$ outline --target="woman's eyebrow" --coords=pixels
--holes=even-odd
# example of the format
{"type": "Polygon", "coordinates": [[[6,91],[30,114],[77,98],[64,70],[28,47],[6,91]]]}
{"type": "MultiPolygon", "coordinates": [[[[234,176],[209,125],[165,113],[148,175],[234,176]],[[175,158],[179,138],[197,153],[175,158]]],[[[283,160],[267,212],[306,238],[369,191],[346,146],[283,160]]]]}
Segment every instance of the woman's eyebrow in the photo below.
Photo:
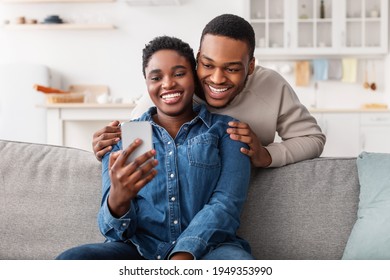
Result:
{"type": "Polygon", "coordinates": [[[148,75],[160,73],[162,72],[161,69],[154,69],[150,71],[149,71],[148,75]]]}
{"type": "Polygon", "coordinates": [[[188,68],[183,65],[177,65],[175,67],[174,65],[171,69],[173,70],[182,69],[186,69],[188,68]]]}
{"type": "MultiPolygon", "coordinates": [[[[172,67],[171,66],[171,70],[176,71],[174,70],[182,69],[186,69],[188,68],[182,65],[176,65],[172,67]]],[[[155,69],[151,70],[148,74],[148,75],[157,74],[161,73],[163,71],[160,69],[155,69]]]]}

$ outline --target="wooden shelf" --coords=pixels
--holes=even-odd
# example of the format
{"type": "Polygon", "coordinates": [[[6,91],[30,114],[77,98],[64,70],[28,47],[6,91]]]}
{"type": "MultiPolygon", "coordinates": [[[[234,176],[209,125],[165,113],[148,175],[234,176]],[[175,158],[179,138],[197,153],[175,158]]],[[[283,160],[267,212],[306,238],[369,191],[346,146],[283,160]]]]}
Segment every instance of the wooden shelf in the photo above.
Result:
{"type": "Polygon", "coordinates": [[[115,29],[115,26],[111,24],[71,24],[66,23],[62,24],[10,24],[4,25],[4,28],[8,30],[108,30],[115,29]]]}
{"type": "Polygon", "coordinates": [[[117,0],[0,0],[0,2],[9,3],[85,3],[110,2],[114,2],[117,0]]]}

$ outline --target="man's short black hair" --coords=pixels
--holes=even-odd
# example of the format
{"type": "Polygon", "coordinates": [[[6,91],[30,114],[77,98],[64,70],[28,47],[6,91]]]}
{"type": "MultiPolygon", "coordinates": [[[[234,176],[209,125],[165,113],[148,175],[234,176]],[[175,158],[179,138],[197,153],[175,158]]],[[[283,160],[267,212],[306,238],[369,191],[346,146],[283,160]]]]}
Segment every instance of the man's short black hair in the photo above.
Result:
{"type": "Polygon", "coordinates": [[[253,28],[248,21],[243,18],[236,15],[230,14],[223,14],[218,16],[213,19],[207,24],[203,30],[201,38],[200,43],[201,44],[205,35],[209,34],[213,35],[229,37],[229,38],[246,42],[248,46],[248,50],[249,58],[252,59],[254,55],[255,43],[255,33],[253,28]]]}
{"type": "Polygon", "coordinates": [[[152,55],[158,51],[163,50],[172,50],[177,51],[180,55],[184,57],[190,62],[191,66],[194,76],[196,76],[196,63],[193,50],[189,44],[177,38],[168,36],[161,36],[155,38],[148,43],[143,50],[142,60],[143,62],[143,67],[142,69],[144,77],[146,78],[145,68],[147,67],[149,62],[152,55]]]}

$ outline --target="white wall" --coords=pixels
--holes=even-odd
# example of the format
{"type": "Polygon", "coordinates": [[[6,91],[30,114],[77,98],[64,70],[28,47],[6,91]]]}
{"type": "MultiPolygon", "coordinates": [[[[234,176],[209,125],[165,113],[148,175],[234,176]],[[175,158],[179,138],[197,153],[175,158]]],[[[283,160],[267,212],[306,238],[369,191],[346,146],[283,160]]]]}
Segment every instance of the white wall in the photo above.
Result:
{"type": "MultiPolygon", "coordinates": [[[[245,11],[244,6],[245,1],[233,0],[182,0],[182,6],[138,7],[128,5],[122,0],[111,3],[74,3],[0,4],[0,23],[7,19],[12,20],[19,16],[42,19],[49,14],[57,14],[66,20],[82,22],[90,21],[112,23],[116,26],[117,30],[75,31],[68,30],[54,31],[41,30],[37,31],[8,31],[0,28],[0,63],[9,62],[27,62],[45,64],[62,77],[62,86],[65,90],[70,84],[105,84],[109,86],[113,97],[122,97],[128,100],[146,92],[141,70],[141,51],[144,45],[152,38],[159,35],[173,35],[179,37],[188,42],[197,50],[201,31],[205,24],[212,18],[219,14],[226,13],[233,13],[243,16],[245,11]]],[[[389,73],[389,58],[376,59],[376,68],[378,89],[375,93],[362,89],[362,71],[359,72],[357,84],[347,84],[339,82],[320,82],[318,93],[320,106],[331,107],[356,107],[363,103],[384,102],[389,103],[390,99],[389,94],[390,88],[385,82],[386,74],[388,81],[389,73]]],[[[294,84],[294,75],[284,75],[295,88],[302,102],[308,106],[313,102],[314,94],[313,86],[297,88],[294,84]]],[[[267,66],[275,63],[266,61],[266,58],[259,58],[261,63],[267,66]]]]}
{"type": "Polygon", "coordinates": [[[48,66],[62,76],[62,86],[65,90],[70,84],[105,84],[109,86],[113,96],[127,98],[136,97],[145,92],[145,87],[141,69],[141,51],[145,44],[155,36],[164,35],[176,36],[188,42],[196,52],[202,29],[207,22],[218,14],[227,13],[233,13],[243,15],[243,2],[234,0],[182,0],[182,6],[139,7],[131,6],[120,0],[112,3],[58,3],[14,4],[0,3],[0,23],[7,19],[12,20],[19,16],[24,16],[28,18],[36,18],[42,21],[48,14],[57,14],[66,20],[88,21],[112,23],[118,28],[114,30],[97,30],[83,31],[59,30],[55,31],[41,30],[34,31],[8,30],[0,29],[0,63],[15,62],[42,63],[48,66]]]}

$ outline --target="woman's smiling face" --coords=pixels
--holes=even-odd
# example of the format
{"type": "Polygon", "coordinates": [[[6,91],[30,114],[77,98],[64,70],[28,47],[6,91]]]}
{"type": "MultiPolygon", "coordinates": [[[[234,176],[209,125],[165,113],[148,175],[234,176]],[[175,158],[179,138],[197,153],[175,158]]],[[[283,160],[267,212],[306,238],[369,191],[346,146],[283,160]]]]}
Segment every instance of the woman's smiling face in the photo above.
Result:
{"type": "Polygon", "coordinates": [[[188,114],[188,111],[192,112],[192,100],[195,86],[194,81],[194,74],[192,70],[190,62],[176,51],[167,49],[165,50],[159,50],[152,55],[145,69],[146,85],[151,99],[157,108],[159,112],[168,116],[178,116],[184,114],[188,114]]]}

